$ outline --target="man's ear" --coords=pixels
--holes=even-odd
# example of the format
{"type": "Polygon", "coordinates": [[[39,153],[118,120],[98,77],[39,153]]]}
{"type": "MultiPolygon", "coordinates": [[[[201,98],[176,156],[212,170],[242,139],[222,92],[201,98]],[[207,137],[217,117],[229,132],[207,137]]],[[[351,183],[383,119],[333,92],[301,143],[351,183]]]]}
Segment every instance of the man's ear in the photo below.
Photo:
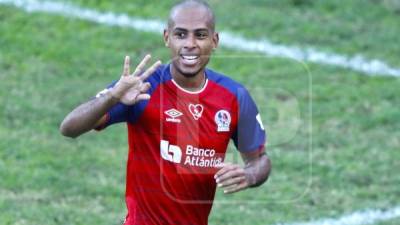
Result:
{"type": "Polygon", "coordinates": [[[169,33],[167,29],[164,29],[163,35],[164,41],[166,47],[169,47],[169,33]]]}
{"type": "Polygon", "coordinates": [[[213,48],[216,49],[218,47],[219,41],[219,33],[215,32],[214,31],[213,38],[213,46],[214,44],[213,48]]]}

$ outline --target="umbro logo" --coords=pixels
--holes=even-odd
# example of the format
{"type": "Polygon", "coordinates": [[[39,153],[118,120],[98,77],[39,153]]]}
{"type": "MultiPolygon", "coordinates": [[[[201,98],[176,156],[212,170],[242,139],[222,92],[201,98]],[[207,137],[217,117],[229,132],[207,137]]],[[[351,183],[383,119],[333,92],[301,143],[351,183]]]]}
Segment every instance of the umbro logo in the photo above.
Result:
{"type": "Polygon", "coordinates": [[[179,111],[173,108],[171,109],[170,109],[164,112],[168,117],[167,116],[166,121],[171,122],[178,123],[182,122],[181,121],[178,117],[182,116],[184,114],[179,111]]]}

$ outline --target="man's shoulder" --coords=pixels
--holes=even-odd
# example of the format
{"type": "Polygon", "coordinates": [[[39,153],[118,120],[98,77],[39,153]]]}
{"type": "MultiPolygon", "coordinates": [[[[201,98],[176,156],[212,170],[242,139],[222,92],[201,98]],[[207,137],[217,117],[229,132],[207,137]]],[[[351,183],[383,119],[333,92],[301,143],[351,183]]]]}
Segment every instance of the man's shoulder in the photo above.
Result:
{"type": "Polygon", "coordinates": [[[206,70],[207,78],[212,81],[216,83],[218,85],[223,87],[231,92],[235,95],[237,95],[242,91],[247,89],[240,83],[236,81],[230,77],[226,75],[207,68],[206,70]]]}
{"type": "Polygon", "coordinates": [[[167,64],[164,64],[160,65],[146,81],[151,83],[153,85],[157,85],[165,82],[172,79],[170,74],[169,71],[169,65],[167,64]]]}

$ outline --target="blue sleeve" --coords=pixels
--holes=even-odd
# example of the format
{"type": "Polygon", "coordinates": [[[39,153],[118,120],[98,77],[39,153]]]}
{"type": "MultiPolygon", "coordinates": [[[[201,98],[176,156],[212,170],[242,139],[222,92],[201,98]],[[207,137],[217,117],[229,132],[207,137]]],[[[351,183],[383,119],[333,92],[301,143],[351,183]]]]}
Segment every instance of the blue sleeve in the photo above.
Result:
{"type": "Polygon", "coordinates": [[[232,138],[237,149],[241,152],[246,152],[263,150],[266,139],[266,135],[265,130],[263,126],[259,112],[255,103],[248,92],[245,88],[242,87],[237,90],[237,98],[239,107],[238,118],[238,123],[237,128],[232,138]]]}
{"type": "MultiPolygon", "coordinates": [[[[96,130],[100,130],[105,128],[113,124],[123,122],[128,122],[133,121],[133,115],[132,110],[133,106],[129,106],[122,103],[118,103],[112,107],[106,114],[107,118],[106,123],[101,126],[102,127],[97,127],[96,130]]],[[[112,89],[117,82],[118,81],[114,81],[103,90],[96,95],[96,98],[100,97],[112,89]]]]}

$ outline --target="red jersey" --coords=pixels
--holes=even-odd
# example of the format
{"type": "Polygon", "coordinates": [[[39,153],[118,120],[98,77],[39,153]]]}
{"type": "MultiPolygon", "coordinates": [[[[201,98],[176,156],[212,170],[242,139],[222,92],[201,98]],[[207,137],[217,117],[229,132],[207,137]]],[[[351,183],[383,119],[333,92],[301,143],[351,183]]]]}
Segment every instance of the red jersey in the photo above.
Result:
{"type": "Polygon", "coordinates": [[[257,151],[262,151],[265,141],[265,134],[258,111],[254,102],[244,87],[226,76],[217,73],[211,70],[206,70],[206,81],[202,90],[195,92],[186,91],[177,85],[172,79],[170,71],[170,65],[163,65],[146,80],[151,83],[150,100],[139,102],[132,106],[127,106],[121,103],[114,106],[108,113],[108,119],[103,128],[111,124],[119,122],[126,122],[128,129],[129,152],[127,165],[126,186],[126,201],[128,212],[124,225],[151,224],[207,225],[214,197],[216,186],[213,176],[217,171],[216,166],[223,162],[229,140],[233,140],[238,150],[242,152],[257,151]]]}

